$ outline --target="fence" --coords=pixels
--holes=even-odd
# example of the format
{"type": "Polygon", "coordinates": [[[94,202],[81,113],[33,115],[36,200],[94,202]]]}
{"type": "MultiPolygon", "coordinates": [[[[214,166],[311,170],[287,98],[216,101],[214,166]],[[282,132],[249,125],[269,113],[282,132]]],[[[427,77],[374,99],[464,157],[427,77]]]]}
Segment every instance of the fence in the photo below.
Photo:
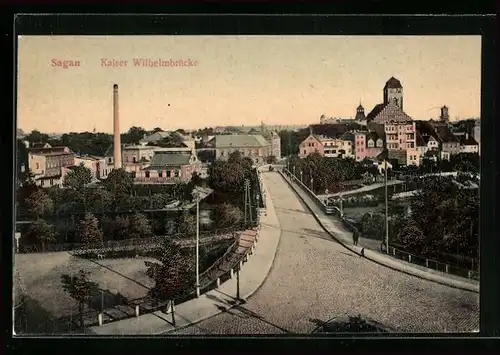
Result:
{"type": "MultiPolygon", "coordinates": [[[[219,258],[206,270],[199,275],[200,283],[200,295],[217,288],[226,281],[234,277],[235,273],[238,273],[244,262],[248,260],[249,253],[253,253],[258,236],[258,232],[256,231],[254,242],[249,246],[243,246],[241,243],[241,234],[227,249],[223,255],[219,258]]],[[[84,319],[84,326],[89,327],[130,318],[138,316],[142,314],[152,313],[161,310],[166,310],[166,313],[171,312],[172,308],[168,301],[162,301],[147,295],[147,296],[132,300],[128,300],[123,304],[107,309],[102,312],[100,310],[88,309],[83,313],[84,319]]],[[[198,297],[195,288],[176,300],[177,305],[198,297]]],[[[78,323],[80,316],[76,314],[60,318],[60,321],[70,323],[72,327],[79,327],[78,323]]]]}
{"type": "MultiPolygon", "coordinates": [[[[475,280],[479,280],[479,270],[473,270],[464,268],[454,265],[448,263],[444,263],[433,259],[409,253],[391,246],[389,246],[389,255],[391,255],[395,258],[406,261],[410,263],[414,264],[438,271],[458,276],[475,280]]],[[[384,251],[381,247],[381,251],[384,251]]]]}
{"type": "MultiPolygon", "coordinates": [[[[475,280],[479,280],[479,270],[473,270],[442,262],[428,258],[408,253],[394,247],[389,246],[389,255],[391,255],[395,258],[438,271],[475,280]]],[[[323,210],[327,215],[335,214],[335,211],[339,212],[336,207],[329,206],[315,195],[312,191],[290,172],[284,169],[284,174],[288,176],[293,180],[297,181],[298,183],[323,210]]],[[[359,230],[353,222],[347,219],[339,213],[339,217],[345,227],[352,232],[359,230]]],[[[380,251],[385,251],[380,246],[380,251]]]]}
{"type": "MultiPolygon", "coordinates": [[[[179,233],[174,235],[169,235],[127,239],[119,241],[105,241],[98,246],[90,247],[86,244],[80,243],[47,244],[43,250],[41,245],[19,245],[19,253],[53,252],[72,251],[76,254],[84,252],[85,253],[100,252],[108,250],[119,251],[120,249],[135,248],[144,248],[153,247],[159,245],[165,238],[169,238],[184,245],[189,244],[195,244],[194,236],[189,236],[189,243],[186,243],[186,234],[179,233]]],[[[214,231],[206,231],[200,232],[200,243],[204,243],[209,242],[215,238],[224,239],[224,235],[229,239],[228,235],[240,230],[243,226],[238,225],[229,228],[221,229],[214,231]]]]}

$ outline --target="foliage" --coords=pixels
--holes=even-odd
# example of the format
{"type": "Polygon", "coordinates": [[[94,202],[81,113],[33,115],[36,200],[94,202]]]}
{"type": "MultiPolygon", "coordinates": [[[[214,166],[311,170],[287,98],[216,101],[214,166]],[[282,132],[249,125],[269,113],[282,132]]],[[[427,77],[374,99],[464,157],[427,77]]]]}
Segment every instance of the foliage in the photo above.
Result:
{"type": "Polygon", "coordinates": [[[383,240],[385,236],[385,228],[384,230],[385,222],[385,218],[383,214],[377,213],[366,213],[361,220],[361,233],[363,237],[380,240],[383,240]]]}
{"type": "Polygon", "coordinates": [[[49,224],[43,219],[38,219],[30,225],[27,232],[28,236],[36,238],[42,245],[42,251],[45,251],[45,245],[50,242],[54,242],[56,239],[56,233],[53,226],[49,224]]]}
{"type": "Polygon", "coordinates": [[[139,238],[148,237],[152,235],[152,230],[149,221],[145,215],[140,213],[136,213],[129,217],[129,229],[128,233],[130,238],[139,238]]]}
{"type": "Polygon", "coordinates": [[[64,178],[63,182],[63,186],[74,190],[80,191],[88,184],[92,181],[92,173],[90,169],[86,167],[83,162],[73,169],[68,172],[64,178]]]}
{"type": "Polygon", "coordinates": [[[37,130],[32,130],[25,138],[30,144],[31,145],[35,143],[47,143],[49,139],[49,136],[46,134],[44,134],[37,130]]]}
{"type": "Polygon", "coordinates": [[[269,164],[276,164],[277,160],[275,156],[268,156],[266,159],[266,163],[269,164]]]}
{"type": "Polygon", "coordinates": [[[146,130],[141,127],[138,127],[134,126],[129,129],[127,133],[121,135],[121,142],[125,144],[130,144],[134,145],[139,144],[139,141],[143,139],[145,134],[147,134],[146,130]]]}
{"type": "Polygon", "coordinates": [[[54,205],[53,201],[45,192],[40,189],[35,189],[31,194],[25,201],[26,208],[27,208],[31,215],[37,218],[52,211],[53,211],[54,205]]]}
{"type": "Polygon", "coordinates": [[[159,262],[144,262],[147,268],[146,275],[156,282],[150,292],[153,297],[160,300],[167,301],[174,300],[192,290],[195,285],[195,278],[193,273],[193,269],[188,260],[183,254],[179,246],[167,239],[166,239],[158,252],[157,257],[159,262]]]}
{"type": "MultiPolygon", "coordinates": [[[[479,198],[477,190],[471,189],[461,189],[448,177],[433,177],[426,179],[426,183],[422,187],[419,192],[411,201],[410,207],[412,212],[411,217],[414,223],[425,237],[425,247],[419,247],[424,253],[435,254],[439,252],[448,251],[477,258],[478,242],[479,206],[479,198]]],[[[411,237],[406,237],[404,233],[417,234],[414,229],[406,232],[401,232],[398,238],[409,249],[413,248],[409,241],[411,237]]]]}
{"type": "Polygon", "coordinates": [[[196,232],[196,215],[194,215],[190,213],[186,210],[181,214],[179,224],[180,233],[181,233],[185,236],[191,236],[195,234],[196,232]]]}
{"type": "Polygon", "coordinates": [[[209,186],[216,191],[239,197],[244,190],[245,182],[246,178],[252,183],[255,179],[255,171],[252,160],[247,157],[243,157],[239,151],[235,151],[229,156],[228,161],[223,161],[217,160],[209,167],[209,186]]]}
{"type": "Polygon", "coordinates": [[[240,224],[243,220],[243,212],[238,206],[225,202],[216,206],[215,211],[215,222],[219,228],[225,228],[236,225],[240,224]]]}
{"type": "Polygon", "coordinates": [[[111,240],[121,240],[129,238],[129,221],[128,217],[118,216],[113,220],[107,221],[107,225],[105,230],[112,236],[111,240]]]}
{"type": "Polygon", "coordinates": [[[342,186],[343,181],[362,179],[363,175],[366,171],[361,164],[350,158],[346,159],[333,158],[323,157],[317,153],[310,155],[303,159],[296,157],[291,158],[288,165],[290,169],[299,179],[302,178],[303,183],[314,190],[316,194],[324,193],[326,190],[333,191],[342,186]]]}
{"type": "Polygon", "coordinates": [[[113,137],[111,134],[86,132],[78,133],[72,132],[67,134],[63,134],[58,142],[54,142],[57,145],[67,146],[71,151],[81,154],[87,155],[104,156],[113,142],[113,137]]]}
{"type": "Polygon", "coordinates": [[[77,302],[80,321],[80,325],[83,329],[84,325],[84,321],[83,314],[85,303],[90,299],[92,290],[98,288],[97,284],[89,280],[90,273],[80,269],[76,275],[61,275],[61,281],[63,289],[66,292],[77,302]]]}
{"type": "Polygon", "coordinates": [[[133,185],[133,179],[131,175],[123,169],[113,169],[110,173],[106,179],[102,183],[104,187],[114,195],[117,196],[128,194],[131,192],[133,185]]]}
{"type": "Polygon", "coordinates": [[[77,233],[80,240],[83,243],[89,248],[90,248],[102,242],[102,234],[97,218],[96,219],[92,213],[86,213],[83,219],[78,223],[77,233]]]}

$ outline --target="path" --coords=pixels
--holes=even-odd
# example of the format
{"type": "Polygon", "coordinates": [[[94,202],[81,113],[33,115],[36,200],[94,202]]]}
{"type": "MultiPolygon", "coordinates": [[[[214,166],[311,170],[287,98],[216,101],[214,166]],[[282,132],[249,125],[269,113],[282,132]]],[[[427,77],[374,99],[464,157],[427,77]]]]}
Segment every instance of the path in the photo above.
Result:
{"type": "Polygon", "coordinates": [[[479,328],[479,294],[456,289],[425,280],[396,271],[356,256],[334,241],[318,224],[307,208],[277,173],[262,173],[274,205],[282,231],[274,264],[264,284],[246,303],[194,325],[176,331],[171,334],[253,334],[310,333],[316,326],[317,320],[326,320],[345,314],[361,314],[402,332],[421,332],[474,331],[479,328]]]}

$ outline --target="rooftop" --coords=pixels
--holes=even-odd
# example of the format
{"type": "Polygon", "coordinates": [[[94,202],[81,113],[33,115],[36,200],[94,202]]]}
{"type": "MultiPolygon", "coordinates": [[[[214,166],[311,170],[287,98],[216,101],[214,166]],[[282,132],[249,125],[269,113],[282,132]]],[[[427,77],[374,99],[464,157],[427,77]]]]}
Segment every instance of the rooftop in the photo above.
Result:
{"type": "Polygon", "coordinates": [[[391,88],[402,88],[401,82],[397,79],[393,77],[391,77],[386,83],[384,87],[384,89],[391,88]]]}
{"type": "MultiPolygon", "coordinates": [[[[399,123],[410,122],[414,120],[408,115],[395,104],[391,102],[381,108],[371,119],[376,123],[380,123],[401,122],[399,123]]],[[[373,110],[369,115],[370,116],[372,114],[373,110]]]]}
{"type": "Polygon", "coordinates": [[[261,135],[240,135],[235,134],[231,135],[223,135],[215,137],[215,148],[228,148],[232,147],[245,148],[251,148],[264,147],[269,145],[269,142],[261,135]]]}
{"type": "Polygon", "coordinates": [[[176,166],[189,165],[191,160],[191,154],[186,152],[174,152],[162,151],[160,152],[156,152],[153,157],[150,165],[145,169],[150,170],[155,170],[164,168],[168,166],[176,166]]]}

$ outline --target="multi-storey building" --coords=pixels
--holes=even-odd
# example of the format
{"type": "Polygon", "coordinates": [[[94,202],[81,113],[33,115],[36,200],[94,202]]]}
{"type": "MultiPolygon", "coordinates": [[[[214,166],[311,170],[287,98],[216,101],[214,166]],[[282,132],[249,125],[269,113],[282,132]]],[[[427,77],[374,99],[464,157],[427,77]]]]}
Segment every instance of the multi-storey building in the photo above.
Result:
{"type": "Polygon", "coordinates": [[[479,145],[473,137],[467,133],[463,134],[460,138],[459,136],[460,146],[460,152],[463,153],[475,153],[479,154],[479,145]]]}
{"type": "Polygon", "coordinates": [[[342,138],[332,138],[314,134],[310,126],[310,133],[299,146],[299,157],[304,158],[311,154],[316,153],[322,156],[338,158],[354,158],[353,142],[351,140],[342,138]]]}
{"type": "Polygon", "coordinates": [[[273,155],[270,142],[261,135],[235,134],[230,135],[218,135],[214,138],[215,144],[216,159],[223,160],[227,160],[231,153],[238,151],[244,156],[250,158],[256,164],[264,164],[269,156],[273,155]]]}
{"type": "Polygon", "coordinates": [[[146,184],[171,184],[186,183],[190,181],[194,172],[201,174],[201,164],[190,149],[182,148],[164,148],[155,151],[150,164],[138,171],[133,173],[135,183],[146,184]]]}
{"type": "Polygon", "coordinates": [[[33,148],[28,151],[28,167],[33,174],[34,174],[36,183],[42,187],[58,185],[61,185],[65,170],[62,169],[64,168],[75,165],[75,157],[68,147],[52,147],[48,144],[41,148],[33,148]]]}
{"type": "Polygon", "coordinates": [[[383,103],[376,105],[373,109],[367,116],[367,125],[369,129],[375,131],[381,136],[385,136],[385,147],[388,151],[390,159],[398,159],[398,163],[405,164],[409,161],[415,161],[414,156],[418,155],[416,141],[416,128],[415,123],[412,118],[403,111],[403,88],[399,80],[391,77],[386,83],[383,89],[383,103]],[[396,153],[396,151],[409,151],[404,154],[400,152],[396,153]]]}
{"type": "Polygon", "coordinates": [[[352,141],[353,147],[353,154],[356,161],[360,162],[366,158],[373,159],[377,157],[384,149],[384,137],[379,135],[377,132],[373,131],[369,132],[361,131],[357,131],[355,132],[346,132],[342,137],[343,139],[352,141]]]}

